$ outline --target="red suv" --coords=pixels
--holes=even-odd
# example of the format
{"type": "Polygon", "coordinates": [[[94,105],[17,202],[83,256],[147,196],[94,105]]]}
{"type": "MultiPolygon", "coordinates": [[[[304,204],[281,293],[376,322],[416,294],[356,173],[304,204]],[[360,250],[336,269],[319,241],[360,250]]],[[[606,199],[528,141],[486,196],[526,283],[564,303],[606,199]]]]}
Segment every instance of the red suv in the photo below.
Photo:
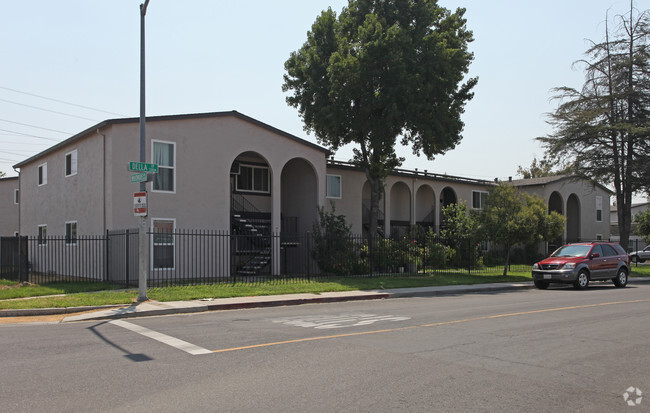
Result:
{"type": "Polygon", "coordinates": [[[626,287],[630,270],[630,257],[620,245],[613,243],[593,242],[591,243],[578,243],[565,245],[558,249],[548,258],[533,265],[532,275],[535,286],[541,289],[546,289],[550,283],[572,283],[576,289],[584,289],[588,287],[590,281],[601,281],[612,280],[617,288],[626,287]]]}

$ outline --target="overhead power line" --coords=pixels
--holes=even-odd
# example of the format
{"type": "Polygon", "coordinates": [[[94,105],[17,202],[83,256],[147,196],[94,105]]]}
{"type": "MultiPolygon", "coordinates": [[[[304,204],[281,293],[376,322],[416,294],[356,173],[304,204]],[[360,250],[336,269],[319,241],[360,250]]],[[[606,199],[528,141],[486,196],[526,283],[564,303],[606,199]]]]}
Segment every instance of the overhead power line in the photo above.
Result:
{"type": "Polygon", "coordinates": [[[121,114],[103,110],[87,106],[77,104],[60,100],[39,95],[10,88],[6,87],[0,86],[0,89],[2,89],[14,92],[47,100],[68,105],[86,109],[118,116],[122,117],[126,117],[126,115],[121,114]]]}
{"type": "Polygon", "coordinates": [[[0,129],[0,131],[7,132],[18,135],[20,135],[42,139],[48,140],[56,142],[60,142],[62,140],[52,138],[44,137],[36,135],[29,134],[13,131],[4,129],[0,129]]]}
{"type": "Polygon", "coordinates": [[[34,106],[29,105],[0,98],[0,101],[21,106],[39,110],[56,114],[63,115],[67,116],[81,119],[86,120],[98,122],[100,120],[96,119],[88,118],[71,114],[66,113],[52,110],[34,106]]]}
{"type": "Polygon", "coordinates": [[[51,129],[28,124],[12,121],[4,119],[0,119],[0,121],[2,121],[6,122],[20,125],[49,131],[54,132],[66,134],[68,135],[72,135],[72,133],[71,132],[67,132],[51,129]]]}

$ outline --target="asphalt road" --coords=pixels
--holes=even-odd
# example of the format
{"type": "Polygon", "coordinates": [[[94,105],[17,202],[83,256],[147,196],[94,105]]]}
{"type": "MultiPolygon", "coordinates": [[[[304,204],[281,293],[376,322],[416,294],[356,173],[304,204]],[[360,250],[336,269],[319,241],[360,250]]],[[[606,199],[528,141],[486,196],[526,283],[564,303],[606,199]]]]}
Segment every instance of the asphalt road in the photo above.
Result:
{"type": "Polygon", "coordinates": [[[256,412],[412,411],[533,412],[637,412],[650,410],[650,284],[640,284],[617,290],[614,286],[593,284],[586,292],[565,288],[423,298],[410,298],[232,311],[108,321],[34,325],[0,325],[0,411],[126,411],[143,410],[165,412],[199,411],[256,412]],[[630,387],[646,392],[641,398],[630,387]]]}

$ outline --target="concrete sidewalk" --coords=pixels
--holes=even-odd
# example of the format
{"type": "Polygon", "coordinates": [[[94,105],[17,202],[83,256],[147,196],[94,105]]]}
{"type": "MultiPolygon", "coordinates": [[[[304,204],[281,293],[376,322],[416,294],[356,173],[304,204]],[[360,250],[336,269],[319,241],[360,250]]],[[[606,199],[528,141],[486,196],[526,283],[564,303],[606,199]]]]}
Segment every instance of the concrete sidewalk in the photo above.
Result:
{"type": "MultiPolygon", "coordinates": [[[[167,302],[150,301],[128,305],[113,306],[10,310],[0,310],[0,316],[11,317],[37,316],[76,313],[62,319],[61,322],[68,322],[165,315],[211,311],[308,304],[409,297],[447,296],[474,293],[489,293],[530,289],[535,287],[532,282],[523,282],[519,283],[501,283],[466,285],[393,289],[343,292],[328,292],[317,294],[295,294],[230,298],[167,302]]],[[[635,278],[630,279],[630,284],[650,282],[650,278],[635,278]]]]}

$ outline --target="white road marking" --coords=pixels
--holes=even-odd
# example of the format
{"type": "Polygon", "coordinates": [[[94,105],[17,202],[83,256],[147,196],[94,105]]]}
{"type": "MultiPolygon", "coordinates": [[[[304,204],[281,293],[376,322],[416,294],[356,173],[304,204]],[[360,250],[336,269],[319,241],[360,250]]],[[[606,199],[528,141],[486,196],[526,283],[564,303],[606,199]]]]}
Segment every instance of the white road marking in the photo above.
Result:
{"type": "Polygon", "coordinates": [[[168,335],[151,330],[144,327],[133,324],[123,320],[114,320],[109,323],[122,327],[126,329],[150,338],[178,349],[186,352],[192,355],[209,354],[213,352],[206,349],[168,335]]]}
{"type": "Polygon", "coordinates": [[[328,315],[293,317],[288,317],[271,320],[275,323],[280,323],[286,325],[303,327],[307,328],[324,329],[344,328],[357,326],[370,325],[377,322],[396,321],[402,321],[410,319],[410,317],[406,317],[387,315],[382,315],[359,313],[350,313],[352,314],[328,315]]]}

